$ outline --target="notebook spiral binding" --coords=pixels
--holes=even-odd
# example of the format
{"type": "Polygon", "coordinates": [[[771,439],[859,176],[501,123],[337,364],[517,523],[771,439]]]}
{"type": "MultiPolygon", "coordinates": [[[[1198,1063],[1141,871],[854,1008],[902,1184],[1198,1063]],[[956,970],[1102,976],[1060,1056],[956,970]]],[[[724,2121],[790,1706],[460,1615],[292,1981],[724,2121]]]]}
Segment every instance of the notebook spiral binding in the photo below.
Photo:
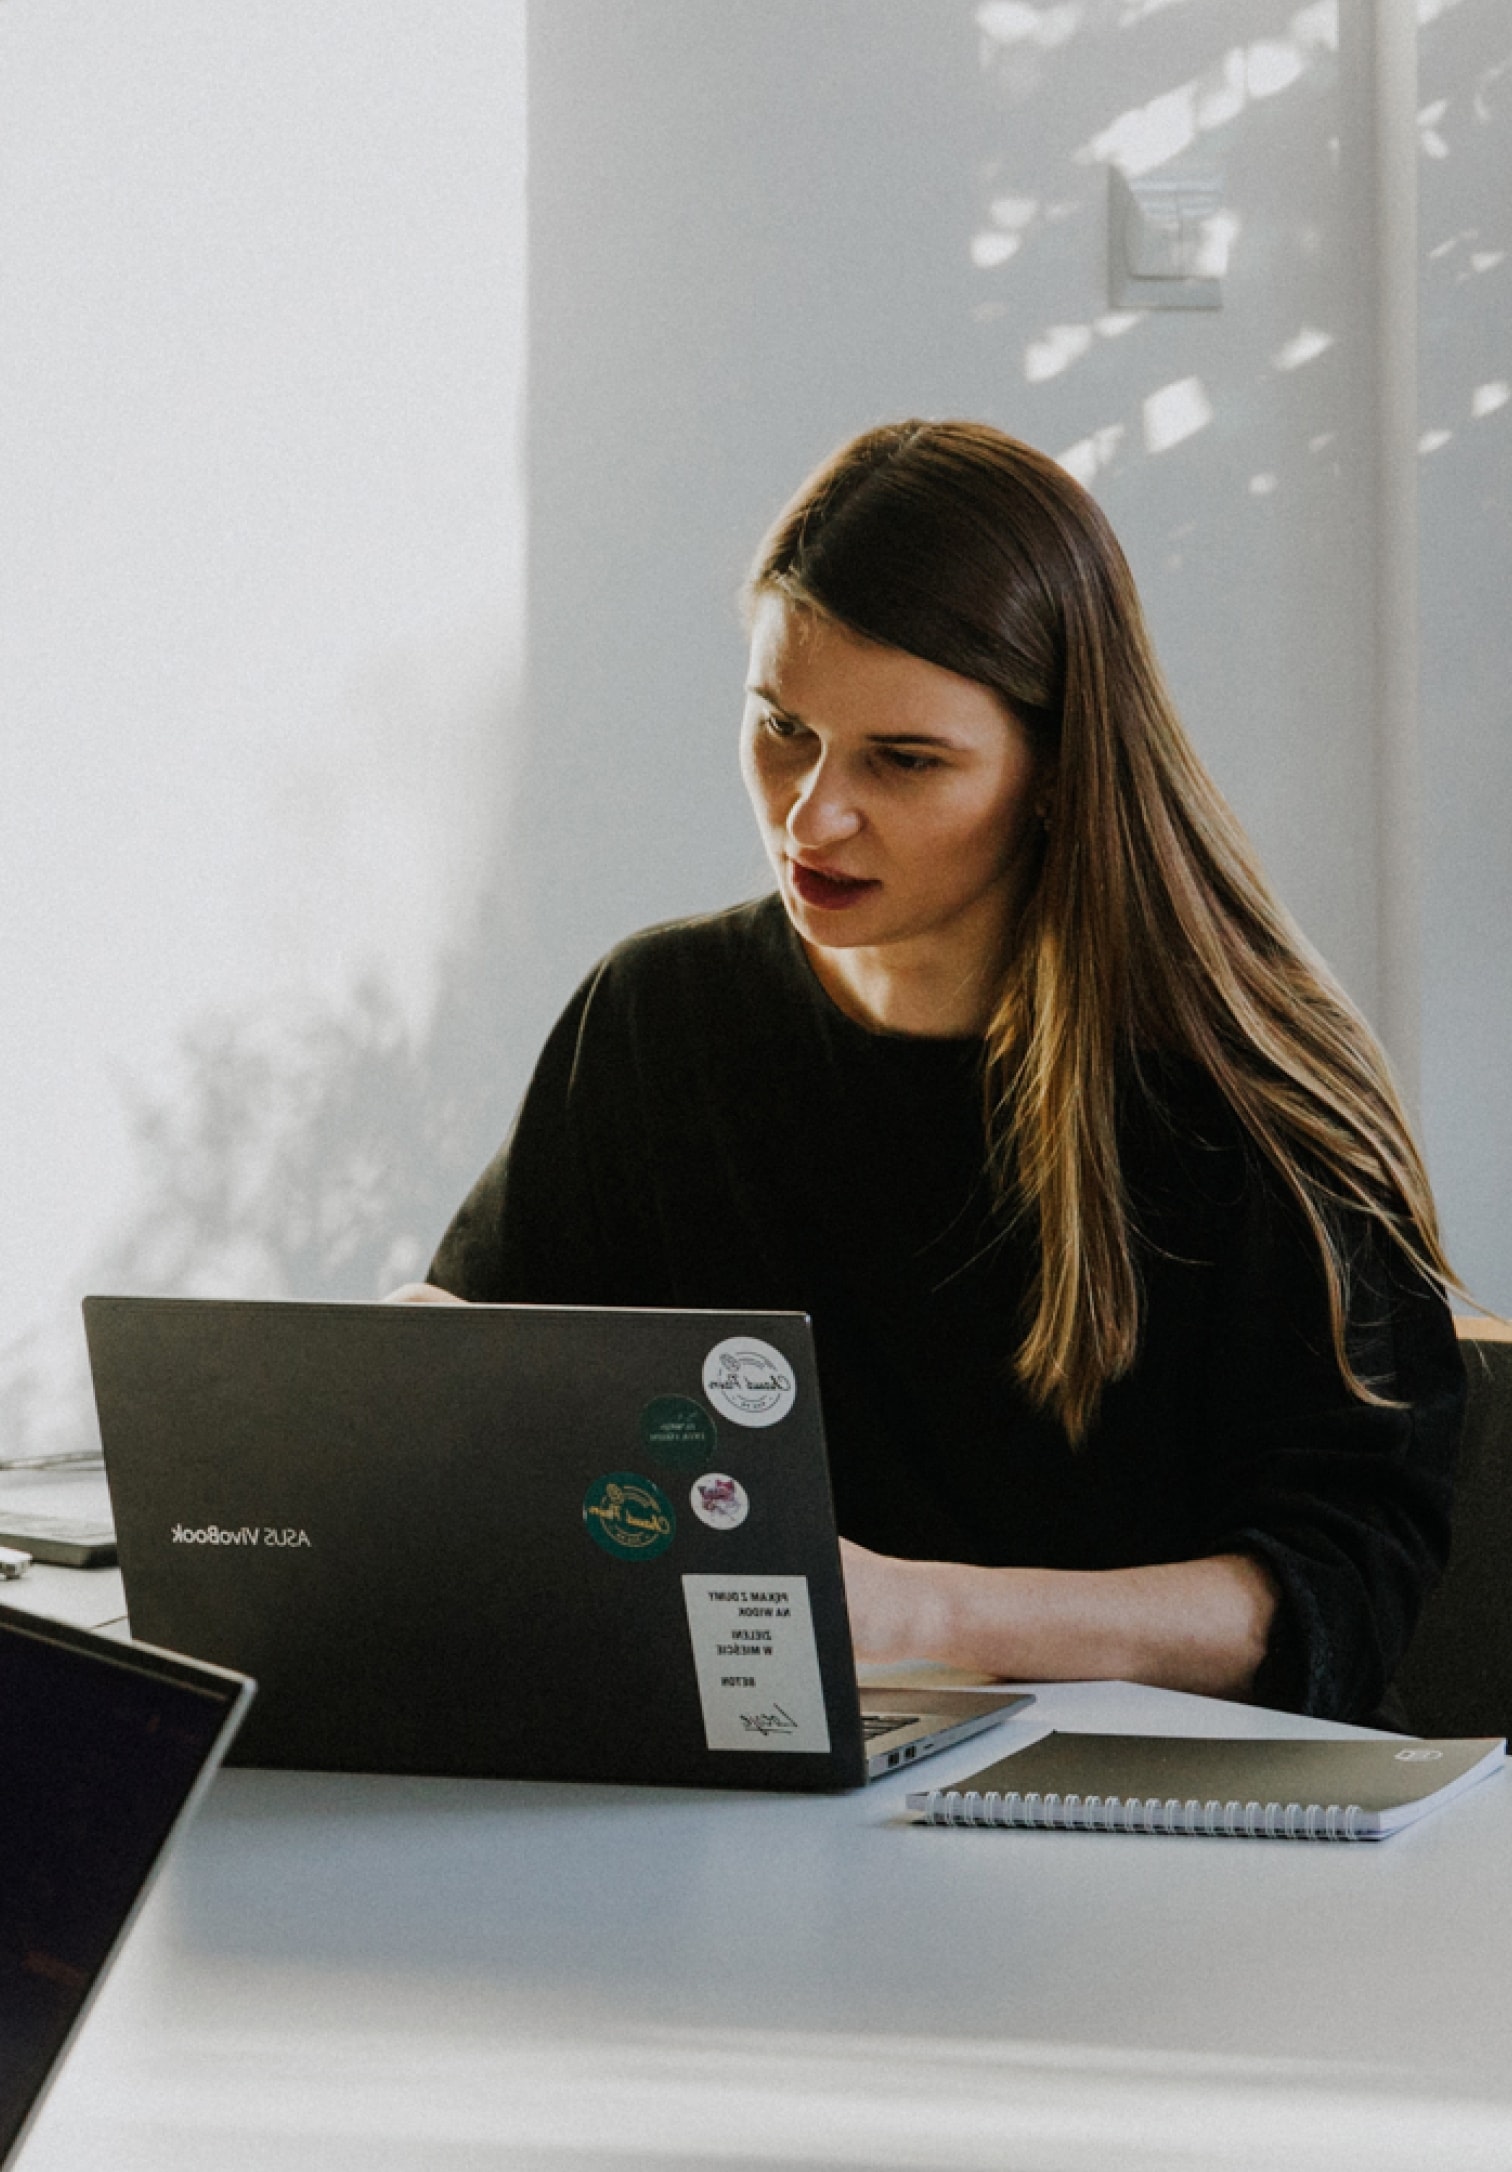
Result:
{"type": "Polygon", "coordinates": [[[965,1825],[1179,1835],[1194,1837],[1242,1837],[1308,1841],[1350,1840],[1360,1836],[1363,1813],[1357,1805],[1189,1800],[1047,1793],[989,1792],[931,1790],[922,1813],[926,1822],[965,1825]]]}

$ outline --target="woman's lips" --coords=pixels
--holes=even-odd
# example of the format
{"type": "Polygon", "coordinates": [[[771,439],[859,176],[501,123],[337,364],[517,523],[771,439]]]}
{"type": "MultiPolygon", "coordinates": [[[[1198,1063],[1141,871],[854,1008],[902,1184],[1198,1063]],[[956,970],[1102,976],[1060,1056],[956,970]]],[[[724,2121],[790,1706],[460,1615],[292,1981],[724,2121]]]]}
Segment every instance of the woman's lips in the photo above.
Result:
{"type": "Polygon", "coordinates": [[[881,886],[875,879],[848,877],[807,866],[790,858],[788,864],[793,887],[805,903],[823,910],[839,911],[854,905],[881,886]]]}

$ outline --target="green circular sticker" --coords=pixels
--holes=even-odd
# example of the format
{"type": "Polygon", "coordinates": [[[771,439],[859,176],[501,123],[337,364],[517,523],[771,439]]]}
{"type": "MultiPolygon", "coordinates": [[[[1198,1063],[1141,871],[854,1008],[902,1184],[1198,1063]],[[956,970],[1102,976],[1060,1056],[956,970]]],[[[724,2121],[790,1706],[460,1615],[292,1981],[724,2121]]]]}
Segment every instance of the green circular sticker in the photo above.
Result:
{"type": "Polygon", "coordinates": [[[716,1458],[718,1442],[716,1424],[702,1405],[683,1395],[665,1395],[654,1398],[642,1410],[639,1423],[640,1439],[645,1450],[659,1460],[691,1469],[706,1470],[716,1458]]]}
{"type": "Polygon", "coordinates": [[[676,1519],[672,1503],[655,1483],[635,1474],[618,1472],[597,1479],[588,1487],[583,1504],[583,1519],[588,1532],[606,1552],[619,1557],[651,1559],[665,1551],[675,1535],[676,1519]]]}

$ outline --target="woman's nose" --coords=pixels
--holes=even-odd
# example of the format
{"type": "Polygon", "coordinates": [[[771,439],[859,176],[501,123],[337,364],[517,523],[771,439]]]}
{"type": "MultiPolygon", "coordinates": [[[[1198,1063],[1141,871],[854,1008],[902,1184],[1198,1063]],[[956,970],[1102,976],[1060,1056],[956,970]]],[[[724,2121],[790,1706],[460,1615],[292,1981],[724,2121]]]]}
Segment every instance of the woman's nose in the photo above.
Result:
{"type": "Polygon", "coordinates": [[[794,844],[814,851],[843,841],[856,834],[862,826],[862,814],[839,772],[827,761],[821,760],[805,779],[788,812],[786,829],[794,844]]]}

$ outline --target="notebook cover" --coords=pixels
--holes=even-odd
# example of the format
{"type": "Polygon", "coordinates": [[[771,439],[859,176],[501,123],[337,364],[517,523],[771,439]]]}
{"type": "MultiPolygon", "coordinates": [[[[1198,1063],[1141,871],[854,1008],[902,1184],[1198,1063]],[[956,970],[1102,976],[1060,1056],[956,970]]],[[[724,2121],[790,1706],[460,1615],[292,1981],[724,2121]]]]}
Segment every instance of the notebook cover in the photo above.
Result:
{"type": "Polygon", "coordinates": [[[966,1797],[1039,1798],[1018,1823],[1060,1823],[1069,1797],[1127,1804],[1300,1806],[1302,1810],[1355,1807],[1367,1829],[1386,1833],[1424,1813],[1500,1763],[1506,1744],[1496,1739],[1405,1741],[1398,1737],[1342,1739],[1310,1738],[1198,1738],[1052,1732],[948,1788],[911,1793],[907,1804],[937,1822],[972,1822],[966,1797]]]}

